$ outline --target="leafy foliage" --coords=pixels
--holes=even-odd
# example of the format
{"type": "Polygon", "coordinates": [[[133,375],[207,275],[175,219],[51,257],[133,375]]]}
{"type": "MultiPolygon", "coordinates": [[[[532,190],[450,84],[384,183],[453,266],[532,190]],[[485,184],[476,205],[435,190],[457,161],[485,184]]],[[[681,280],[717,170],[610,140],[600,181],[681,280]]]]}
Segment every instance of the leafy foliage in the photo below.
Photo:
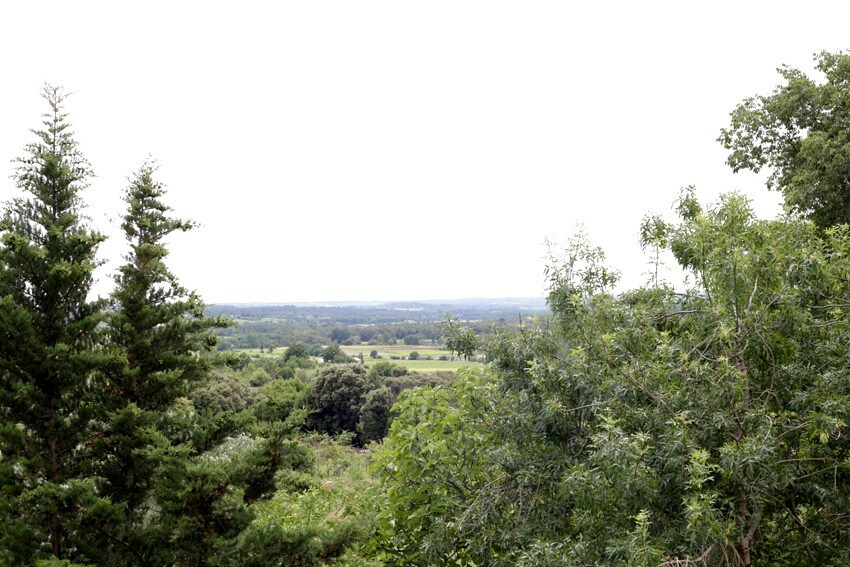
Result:
{"type": "Polygon", "coordinates": [[[549,268],[550,302],[557,321],[555,328],[527,328],[514,336],[502,335],[487,346],[495,374],[463,374],[453,389],[416,390],[402,395],[389,436],[375,460],[388,505],[381,519],[380,543],[393,564],[682,564],[846,564],[850,552],[841,535],[847,530],[850,480],[844,431],[850,409],[846,356],[850,324],[850,235],[845,228],[828,229],[822,238],[814,224],[791,219],[757,221],[744,198],[728,194],[715,206],[704,208],[686,191],[679,203],[680,222],[653,233],[695,280],[696,287],[681,293],[660,285],[615,295],[610,291],[617,275],[604,266],[602,253],[581,240],[572,241],[561,261],[549,268]]]}
{"type": "Polygon", "coordinates": [[[229,412],[240,412],[260,401],[260,394],[258,390],[249,386],[230,373],[221,372],[213,374],[213,378],[204,386],[192,393],[191,398],[194,406],[200,410],[208,410],[216,413],[229,412]]]}
{"type": "Polygon", "coordinates": [[[395,400],[392,393],[385,385],[367,393],[363,404],[360,409],[360,418],[357,427],[363,442],[379,441],[386,435],[391,419],[390,412],[395,400]]]}
{"type": "Polygon", "coordinates": [[[847,127],[850,111],[850,54],[822,52],[816,56],[817,68],[825,78],[825,83],[819,84],[799,70],[787,67],[777,70],[785,82],[768,95],[746,99],[732,113],[730,126],[722,131],[719,140],[730,153],[727,162],[736,172],[745,169],[757,172],[766,167],[772,170],[767,185],[784,193],[787,210],[803,214],[821,227],[850,222],[850,132],[847,127]]]}
{"type": "Polygon", "coordinates": [[[366,369],[362,365],[354,364],[334,364],[321,369],[317,376],[311,392],[312,404],[316,411],[311,416],[311,422],[317,430],[333,435],[344,431],[355,432],[360,418],[360,411],[368,391],[374,387],[368,378],[366,369]]]}
{"type": "Polygon", "coordinates": [[[474,331],[468,327],[462,326],[449,315],[446,315],[444,324],[445,344],[446,349],[463,357],[467,360],[471,358],[480,347],[479,342],[474,331]]]}
{"type": "Polygon", "coordinates": [[[373,505],[366,468],[366,456],[357,454],[346,444],[325,439],[317,448],[317,474],[325,481],[310,485],[306,490],[278,492],[272,499],[257,504],[254,508],[256,519],[238,538],[225,557],[230,565],[263,566],[315,566],[332,564],[359,565],[371,564],[366,557],[352,549],[367,537],[372,526],[371,518],[373,505]],[[344,554],[347,558],[337,559],[344,554]]]}

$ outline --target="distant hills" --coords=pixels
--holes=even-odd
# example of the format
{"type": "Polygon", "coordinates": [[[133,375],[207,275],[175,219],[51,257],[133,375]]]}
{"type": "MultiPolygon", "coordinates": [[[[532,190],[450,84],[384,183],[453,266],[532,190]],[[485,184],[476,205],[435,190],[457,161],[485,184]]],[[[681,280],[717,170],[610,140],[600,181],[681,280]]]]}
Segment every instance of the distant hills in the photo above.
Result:
{"type": "Polygon", "coordinates": [[[449,300],[382,301],[349,301],[303,302],[287,304],[262,303],[219,304],[207,306],[207,315],[223,315],[245,321],[271,320],[284,321],[301,321],[308,320],[319,323],[360,324],[375,324],[399,322],[423,322],[443,320],[446,313],[451,313],[454,318],[462,320],[509,319],[549,314],[549,310],[543,298],[465,298],[449,300]]]}

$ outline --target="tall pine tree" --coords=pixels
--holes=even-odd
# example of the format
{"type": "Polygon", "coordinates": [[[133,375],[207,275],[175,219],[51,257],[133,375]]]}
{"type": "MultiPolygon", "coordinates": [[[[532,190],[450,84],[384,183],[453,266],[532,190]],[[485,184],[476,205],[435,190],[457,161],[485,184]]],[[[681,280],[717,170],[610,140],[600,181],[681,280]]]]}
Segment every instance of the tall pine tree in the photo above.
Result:
{"type": "Polygon", "coordinates": [[[122,225],[130,250],[116,276],[107,328],[110,347],[121,353],[123,363],[110,371],[109,383],[103,394],[110,412],[96,446],[100,458],[96,473],[101,482],[101,491],[121,510],[119,519],[112,515],[91,519],[90,533],[104,535],[115,545],[89,549],[88,556],[95,557],[108,548],[112,563],[157,564],[163,557],[171,534],[161,534],[162,516],[154,523],[150,518],[164,512],[155,495],[157,480],[167,471],[179,470],[192,453],[179,441],[193,434],[191,423],[176,428],[167,414],[174,413],[175,403],[207,380],[216,357],[210,353],[216,342],[211,329],[228,325],[225,319],[204,317],[204,305],[197,295],[182,287],[165,263],[168,252],[163,240],[176,231],[190,230],[195,224],[169,216],[170,208],[162,202],[165,187],[154,179],[154,165],[146,162],[133,177],[124,195],[127,208],[122,225]],[[168,433],[177,429],[177,437],[168,433]]]}
{"type": "Polygon", "coordinates": [[[40,555],[63,556],[65,539],[74,535],[81,502],[94,495],[92,483],[77,479],[84,462],[88,425],[95,409],[91,394],[94,372],[102,363],[97,345],[98,324],[102,319],[102,303],[88,300],[96,265],[96,250],[105,237],[87,226],[80,196],[93,172],[78,148],[63,109],[65,96],[60,88],[45,85],[42,94],[49,107],[41,129],[32,131],[37,139],[25,147],[25,155],[17,160],[15,182],[24,195],[7,203],[0,224],[0,527],[0,563],[27,564],[40,555]]]}

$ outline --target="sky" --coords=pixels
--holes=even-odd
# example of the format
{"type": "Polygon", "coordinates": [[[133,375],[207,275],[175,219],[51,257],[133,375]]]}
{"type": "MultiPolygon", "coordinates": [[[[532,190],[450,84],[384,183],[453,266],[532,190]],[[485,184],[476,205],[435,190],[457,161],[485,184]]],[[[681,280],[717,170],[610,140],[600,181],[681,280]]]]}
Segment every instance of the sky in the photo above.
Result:
{"type": "Polygon", "coordinates": [[[83,195],[91,225],[110,236],[101,249],[95,292],[109,293],[112,273],[126,251],[119,225],[124,206],[121,196],[133,172],[150,156],[176,215],[198,221],[199,229],[171,236],[169,264],[181,282],[209,303],[539,297],[545,293],[546,240],[562,242],[580,226],[602,248],[629,288],[645,282],[649,267],[637,244],[638,227],[645,213],[668,214],[681,187],[694,184],[700,198],[710,201],[733,188],[751,197],[758,213],[766,218],[780,213],[780,196],[765,189],[763,176],[731,172],[716,138],[737,103],[749,96],[769,93],[780,80],[775,69],[784,64],[812,72],[814,52],[850,48],[850,2],[684,2],[448,1],[148,2],[4,2],[0,15],[0,202],[21,195],[10,177],[46,106],[38,93],[46,81],[72,92],[66,104],[78,143],[97,174],[83,195]]]}

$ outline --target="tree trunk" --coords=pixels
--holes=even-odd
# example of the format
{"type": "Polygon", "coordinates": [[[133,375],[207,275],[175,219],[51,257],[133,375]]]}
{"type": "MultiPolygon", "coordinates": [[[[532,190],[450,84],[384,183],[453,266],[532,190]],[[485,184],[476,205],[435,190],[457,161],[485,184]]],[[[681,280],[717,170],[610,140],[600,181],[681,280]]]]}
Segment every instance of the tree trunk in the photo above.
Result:
{"type": "MultiPolygon", "coordinates": [[[[50,533],[49,537],[53,554],[57,559],[61,559],[61,526],[59,516],[58,509],[53,509],[50,515],[50,533]]],[[[49,480],[54,481],[58,478],[60,470],[59,451],[56,437],[50,437],[48,441],[50,453],[51,464],[49,480]]]]}

